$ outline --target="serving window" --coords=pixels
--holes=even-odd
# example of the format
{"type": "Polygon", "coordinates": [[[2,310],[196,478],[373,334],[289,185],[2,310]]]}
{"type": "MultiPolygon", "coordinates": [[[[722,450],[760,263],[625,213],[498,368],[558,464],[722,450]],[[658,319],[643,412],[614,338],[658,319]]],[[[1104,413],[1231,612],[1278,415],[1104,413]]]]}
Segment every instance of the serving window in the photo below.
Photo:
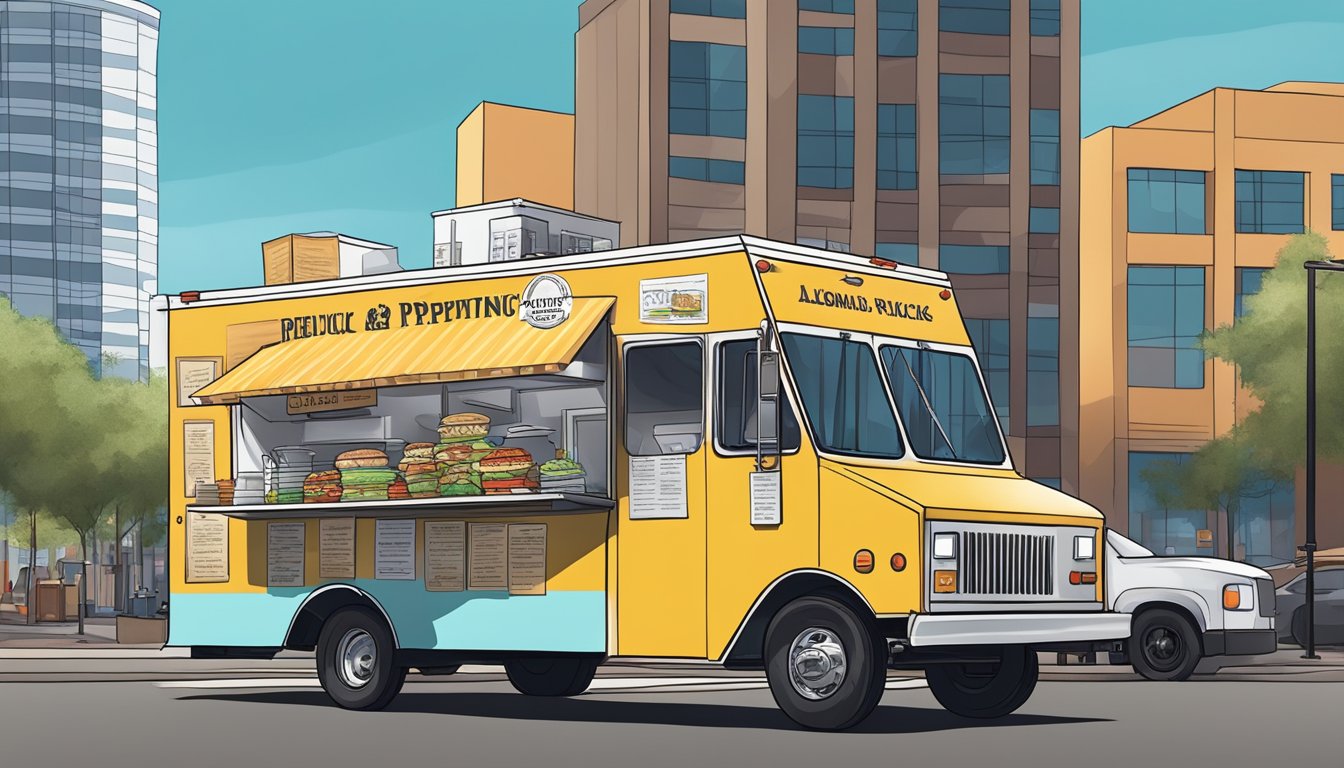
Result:
{"type": "Polygon", "coordinates": [[[370,502],[399,499],[550,492],[607,496],[610,488],[609,435],[608,329],[605,323],[585,341],[570,363],[549,373],[384,386],[308,393],[243,397],[233,409],[236,488],[232,503],[370,502]]]}
{"type": "Polygon", "coordinates": [[[703,439],[704,420],[703,375],[703,352],[701,344],[693,341],[628,345],[624,351],[625,385],[625,442],[628,453],[633,456],[645,456],[696,453],[703,439]]]}

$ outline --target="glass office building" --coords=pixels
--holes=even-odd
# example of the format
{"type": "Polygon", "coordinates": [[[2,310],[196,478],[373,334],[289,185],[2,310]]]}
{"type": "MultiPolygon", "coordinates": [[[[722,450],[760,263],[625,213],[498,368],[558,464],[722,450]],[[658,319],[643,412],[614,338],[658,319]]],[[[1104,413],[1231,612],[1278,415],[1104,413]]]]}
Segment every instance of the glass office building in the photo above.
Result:
{"type": "Polygon", "coordinates": [[[22,314],[50,317],[70,341],[79,346],[99,374],[145,379],[149,365],[149,298],[156,288],[158,225],[156,68],[159,14],[152,6],[132,0],[69,0],[65,2],[0,2],[0,290],[22,314]]]}

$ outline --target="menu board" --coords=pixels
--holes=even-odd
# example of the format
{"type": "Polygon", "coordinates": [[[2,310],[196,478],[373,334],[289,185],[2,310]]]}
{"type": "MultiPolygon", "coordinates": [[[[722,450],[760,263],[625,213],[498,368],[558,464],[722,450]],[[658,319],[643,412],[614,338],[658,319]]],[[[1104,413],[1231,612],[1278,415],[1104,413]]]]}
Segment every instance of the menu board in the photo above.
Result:
{"type": "Polygon", "coordinates": [[[304,585],[305,522],[290,522],[280,523],[274,522],[267,525],[267,587],[300,587],[304,585]]]}
{"type": "Polygon", "coordinates": [[[468,561],[468,590],[480,590],[503,591],[508,589],[507,523],[469,523],[468,561]]]}
{"type": "Polygon", "coordinates": [[[214,421],[184,421],[183,433],[184,496],[195,499],[197,483],[210,483],[214,481],[214,421]]]}
{"type": "Polygon", "coordinates": [[[319,579],[351,579],[355,577],[355,521],[352,517],[342,519],[319,519],[319,579]]]}
{"type": "Polygon", "coordinates": [[[779,525],[782,521],[782,472],[777,471],[753,471],[750,475],[750,520],[752,525],[779,525]]]}
{"type": "Polygon", "coordinates": [[[403,520],[378,519],[376,523],[375,550],[375,579],[415,580],[415,535],[416,523],[415,519],[403,520]]]}
{"type": "Polygon", "coordinates": [[[214,381],[219,373],[219,368],[223,362],[222,358],[216,357],[202,357],[198,358],[185,357],[176,359],[177,371],[178,407],[188,407],[198,404],[191,397],[192,393],[196,392],[214,381]]]}
{"type": "Polygon", "coordinates": [[[461,521],[425,521],[424,565],[425,569],[425,587],[427,591],[463,591],[466,587],[466,523],[461,521]]]}
{"type": "Polygon", "coordinates": [[[186,516],[186,582],[191,583],[212,583],[227,582],[229,578],[228,560],[229,554],[228,518],[220,514],[188,512],[186,516]]]}
{"type": "Polygon", "coordinates": [[[546,595],[547,524],[509,524],[508,529],[507,555],[508,569],[508,587],[510,595],[546,595]]]}
{"type": "Polygon", "coordinates": [[[687,504],[686,459],[684,454],[673,455],[633,456],[629,458],[630,499],[630,519],[683,518],[688,517],[687,504]]]}

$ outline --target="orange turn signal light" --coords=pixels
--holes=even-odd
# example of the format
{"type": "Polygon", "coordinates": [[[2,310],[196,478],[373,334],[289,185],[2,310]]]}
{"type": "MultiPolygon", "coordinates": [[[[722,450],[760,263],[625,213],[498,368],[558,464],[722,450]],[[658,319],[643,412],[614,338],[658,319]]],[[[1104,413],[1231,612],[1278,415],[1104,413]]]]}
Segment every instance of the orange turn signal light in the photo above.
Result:
{"type": "Polygon", "coordinates": [[[957,589],[957,572],[952,570],[936,570],[934,573],[934,593],[955,593],[957,589]]]}
{"type": "Polygon", "coordinates": [[[853,561],[853,567],[857,572],[866,574],[872,572],[874,565],[874,557],[872,551],[865,549],[860,549],[855,553],[853,561]]]}
{"type": "Polygon", "coordinates": [[[1071,571],[1069,575],[1070,585],[1094,584],[1097,582],[1097,574],[1093,572],[1071,571]]]}
{"type": "Polygon", "coordinates": [[[1229,587],[1225,587],[1223,593],[1223,607],[1227,610],[1235,610],[1239,608],[1241,603],[1240,592],[1234,585],[1229,587]]]}
{"type": "Polygon", "coordinates": [[[890,560],[890,564],[893,571],[900,572],[906,568],[907,562],[906,557],[900,552],[893,554],[890,560]]]}

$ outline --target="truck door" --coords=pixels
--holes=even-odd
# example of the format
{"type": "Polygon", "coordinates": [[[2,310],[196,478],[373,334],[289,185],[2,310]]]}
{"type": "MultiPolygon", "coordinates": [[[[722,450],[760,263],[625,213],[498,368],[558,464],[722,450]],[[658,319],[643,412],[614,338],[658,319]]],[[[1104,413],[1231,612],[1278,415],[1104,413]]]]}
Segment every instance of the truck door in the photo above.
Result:
{"type": "MultiPolygon", "coordinates": [[[[751,517],[751,479],[758,460],[757,439],[769,439],[769,426],[762,437],[760,422],[763,411],[769,419],[769,408],[760,408],[758,331],[711,335],[710,351],[713,361],[712,381],[713,449],[707,465],[708,505],[708,570],[707,621],[709,658],[718,658],[757,597],[771,582],[790,570],[816,566],[818,557],[817,464],[815,455],[803,439],[787,387],[779,387],[778,451],[781,508],[779,524],[753,524],[751,517]]],[[[766,463],[776,460],[774,445],[770,444],[766,463]]]]}
{"type": "Polygon", "coordinates": [[[621,348],[621,437],[617,450],[618,482],[616,646],[619,655],[705,658],[706,519],[705,442],[706,361],[703,336],[678,335],[626,341],[621,348]]]}

